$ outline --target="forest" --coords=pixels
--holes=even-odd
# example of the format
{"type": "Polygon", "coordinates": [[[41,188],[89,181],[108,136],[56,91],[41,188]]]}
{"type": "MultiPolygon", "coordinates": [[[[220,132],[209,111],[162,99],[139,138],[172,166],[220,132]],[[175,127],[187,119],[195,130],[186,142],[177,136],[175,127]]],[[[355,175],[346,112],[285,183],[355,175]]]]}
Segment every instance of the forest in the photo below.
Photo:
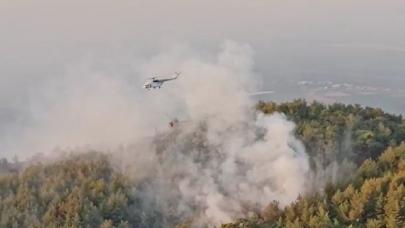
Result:
{"type": "MultiPolygon", "coordinates": [[[[303,143],[310,159],[311,169],[320,175],[323,170],[335,165],[338,172],[337,176],[319,190],[303,195],[286,207],[281,207],[277,201],[270,202],[265,209],[246,218],[236,218],[233,223],[225,224],[221,227],[349,227],[405,227],[405,121],[402,115],[389,114],[378,108],[364,107],[357,105],[334,104],[328,105],[317,102],[309,103],[302,99],[283,103],[259,102],[256,107],[259,112],[269,115],[275,112],[283,113],[287,118],[296,124],[295,134],[303,143]]],[[[150,206],[143,205],[142,196],[135,190],[140,187],[114,165],[109,154],[92,151],[87,153],[71,155],[65,158],[51,162],[32,161],[23,163],[17,159],[10,161],[6,159],[0,160],[0,227],[162,227],[164,218],[159,211],[150,206]]],[[[176,227],[188,227],[188,222],[179,220],[176,227]]]]}
{"type": "Polygon", "coordinates": [[[265,210],[255,218],[243,219],[232,224],[225,224],[221,226],[225,228],[248,227],[371,227],[405,227],[405,143],[397,147],[389,147],[377,160],[369,159],[365,160],[348,183],[335,186],[331,185],[326,187],[323,192],[313,195],[300,197],[290,205],[284,208],[280,208],[277,201],[271,202],[265,210]]]}

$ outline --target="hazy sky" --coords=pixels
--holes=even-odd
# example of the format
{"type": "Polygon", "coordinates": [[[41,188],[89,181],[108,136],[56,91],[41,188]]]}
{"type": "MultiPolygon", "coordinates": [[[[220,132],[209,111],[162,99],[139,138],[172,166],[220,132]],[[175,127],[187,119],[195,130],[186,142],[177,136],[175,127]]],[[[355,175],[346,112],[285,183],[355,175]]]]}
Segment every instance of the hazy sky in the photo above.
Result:
{"type": "MultiPolygon", "coordinates": [[[[294,80],[301,79],[348,81],[375,86],[404,89],[405,33],[405,3],[401,0],[361,0],[351,1],[333,0],[329,1],[315,0],[294,1],[288,0],[230,1],[126,1],[88,0],[84,1],[72,0],[53,1],[49,0],[1,0],[0,5],[0,80],[3,99],[8,100],[8,92],[19,94],[22,87],[29,86],[37,80],[65,70],[66,66],[88,56],[98,60],[109,60],[124,59],[129,62],[131,58],[139,58],[156,53],[165,48],[175,44],[185,44],[206,49],[214,48],[227,39],[251,45],[255,52],[255,62],[257,70],[269,84],[280,79],[294,80]]],[[[395,111],[404,111],[404,104],[397,104],[395,111]]]]}
{"type": "MultiPolygon", "coordinates": [[[[272,89],[275,93],[257,98],[267,100],[288,100],[301,97],[329,102],[337,101],[376,106],[395,113],[405,113],[405,2],[401,0],[329,0],[308,0],[294,1],[290,0],[220,1],[186,1],[72,0],[0,0],[0,144],[4,141],[6,131],[9,138],[28,124],[35,125],[33,121],[38,100],[44,99],[44,90],[58,91],[57,87],[59,79],[65,78],[84,64],[115,77],[134,75],[137,79],[150,76],[136,74],[138,64],[166,50],[186,46],[199,50],[201,55],[208,55],[215,52],[224,41],[229,40],[250,46],[254,53],[254,70],[261,78],[263,90],[272,89]]],[[[163,73],[163,69],[156,69],[156,73],[163,73]]],[[[139,85],[135,82],[134,89],[139,89],[139,85]]]]}

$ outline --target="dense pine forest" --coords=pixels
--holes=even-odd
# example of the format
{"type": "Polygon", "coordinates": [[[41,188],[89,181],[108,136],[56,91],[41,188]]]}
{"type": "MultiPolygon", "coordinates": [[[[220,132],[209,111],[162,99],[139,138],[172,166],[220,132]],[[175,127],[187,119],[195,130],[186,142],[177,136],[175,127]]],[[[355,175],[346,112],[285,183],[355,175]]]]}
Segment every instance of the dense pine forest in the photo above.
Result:
{"type": "MultiPolygon", "coordinates": [[[[241,218],[233,223],[221,225],[224,227],[405,227],[405,119],[400,115],[389,114],[380,109],[353,105],[335,104],[327,105],[316,102],[308,103],[302,99],[284,103],[259,102],[256,108],[267,115],[276,112],[283,113],[296,124],[296,135],[303,142],[310,159],[311,168],[321,176],[322,171],[334,167],[335,174],[323,188],[301,196],[294,203],[282,208],[277,201],[270,202],[266,209],[247,218],[241,218]]],[[[94,152],[75,155],[52,162],[22,162],[4,159],[0,160],[0,227],[162,227],[160,212],[149,209],[145,212],[145,205],[141,205],[143,196],[137,194],[137,183],[132,183],[129,177],[119,171],[111,161],[110,155],[94,152]]],[[[187,221],[178,221],[178,227],[187,227],[187,221]]]]}
{"type": "Polygon", "coordinates": [[[297,124],[296,132],[299,137],[305,144],[307,151],[311,157],[317,156],[321,156],[326,163],[332,160],[341,160],[348,159],[360,164],[365,160],[370,158],[375,159],[389,146],[395,146],[400,144],[405,138],[405,121],[401,115],[395,115],[389,114],[378,108],[363,107],[359,105],[346,105],[338,103],[327,105],[316,102],[309,104],[304,100],[294,100],[296,101],[278,104],[273,102],[266,103],[262,102],[258,103],[257,108],[264,113],[269,114],[276,112],[284,113],[290,119],[297,124]]]}
{"type": "Polygon", "coordinates": [[[350,183],[348,183],[343,186],[328,186],[323,192],[313,195],[300,197],[292,204],[284,208],[280,208],[277,201],[272,202],[261,214],[254,218],[248,219],[244,219],[232,224],[221,225],[225,228],[248,227],[376,227],[405,227],[405,143],[397,147],[390,147],[376,160],[368,159],[364,161],[352,178],[350,183]]]}

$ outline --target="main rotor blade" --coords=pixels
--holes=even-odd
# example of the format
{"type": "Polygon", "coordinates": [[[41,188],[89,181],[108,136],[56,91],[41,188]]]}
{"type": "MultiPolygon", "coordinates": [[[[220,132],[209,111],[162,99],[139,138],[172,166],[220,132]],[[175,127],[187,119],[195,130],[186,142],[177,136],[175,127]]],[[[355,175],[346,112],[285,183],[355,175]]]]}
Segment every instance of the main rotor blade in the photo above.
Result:
{"type": "Polygon", "coordinates": [[[250,93],[249,92],[249,96],[256,96],[258,95],[271,94],[276,92],[272,91],[268,90],[270,91],[261,91],[250,93]]]}

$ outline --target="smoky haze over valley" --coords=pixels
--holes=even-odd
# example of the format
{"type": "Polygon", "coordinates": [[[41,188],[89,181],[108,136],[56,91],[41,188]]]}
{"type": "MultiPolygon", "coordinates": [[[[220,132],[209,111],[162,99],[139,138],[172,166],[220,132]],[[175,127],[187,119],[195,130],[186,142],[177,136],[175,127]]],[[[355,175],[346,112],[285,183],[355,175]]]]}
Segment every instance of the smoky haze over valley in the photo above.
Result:
{"type": "MultiPolygon", "coordinates": [[[[54,142],[50,147],[72,143],[91,144],[94,138],[108,144],[124,142],[135,136],[132,128],[155,130],[139,120],[148,118],[156,127],[167,124],[169,116],[190,117],[175,108],[183,107],[173,84],[167,85],[166,94],[151,98],[141,88],[144,80],[152,75],[169,74],[180,69],[197,74],[190,66],[204,64],[225,67],[229,64],[218,60],[222,54],[236,72],[241,65],[247,68],[249,78],[243,77],[246,93],[272,89],[274,93],[255,96],[255,100],[271,100],[282,101],[301,98],[329,103],[333,102],[356,103],[382,108],[393,113],[405,113],[405,22],[405,3],[401,0],[320,1],[316,0],[292,1],[288,0],[252,1],[111,1],[101,0],[77,1],[23,0],[0,2],[0,156],[26,155],[26,148],[36,145],[39,152],[50,148],[42,146],[41,135],[54,142]],[[101,132],[99,126],[114,118],[113,135],[101,132]],[[73,122],[83,130],[84,138],[74,134],[73,122]],[[81,116],[66,115],[80,110],[81,116]]],[[[201,73],[199,81],[212,80],[208,85],[227,82],[224,78],[206,77],[201,73]]],[[[202,70],[209,73],[211,68],[207,67],[202,70]]]]}

